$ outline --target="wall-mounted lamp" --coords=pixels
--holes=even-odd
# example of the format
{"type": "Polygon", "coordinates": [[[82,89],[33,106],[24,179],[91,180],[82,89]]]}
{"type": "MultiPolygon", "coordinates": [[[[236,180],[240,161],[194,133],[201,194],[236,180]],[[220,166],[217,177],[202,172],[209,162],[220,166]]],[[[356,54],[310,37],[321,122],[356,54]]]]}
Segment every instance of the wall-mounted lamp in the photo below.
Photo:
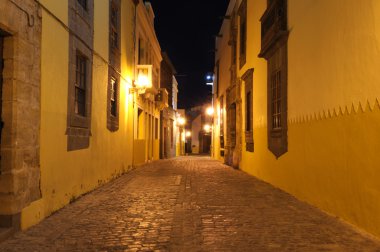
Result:
{"type": "Polygon", "coordinates": [[[153,84],[152,83],[152,79],[153,65],[137,65],[136,68],[136,79],[134,80],[133,87],[130,92],[137,92],[141,94],[145,93],[146,89],[152,88],[153,84]]]}
{"type": "Polygon", "coordinates": [[[181,126],[185,125],[186,121],[185,118],[181,117],[180,117],[178,118],[177,119],[177,123],[180,127],[181,126]]]}

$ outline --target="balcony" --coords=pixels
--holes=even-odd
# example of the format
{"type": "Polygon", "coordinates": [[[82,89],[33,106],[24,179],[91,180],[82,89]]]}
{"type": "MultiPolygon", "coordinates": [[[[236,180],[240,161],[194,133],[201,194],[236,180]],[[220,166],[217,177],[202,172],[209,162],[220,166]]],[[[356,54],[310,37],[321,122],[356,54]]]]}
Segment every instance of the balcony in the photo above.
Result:
{"type": "Polygon", "coordinates": [[[268,59],[271,55],[274,50],[282,45],[286,42],[288,37],[287,20],[287,0],[273,0],[270,4],[260,20],[261,22],[261,50],[259,56],[268,59]]]}
{"type": "Polygon", "coordinates": [[[164,88],[160,88],[158,91],[158,92],[155,97],[156,105],[160,110],[164,110],[162,109],[169,107],[168,102],[168,93],[166,89],[164,88]]]}

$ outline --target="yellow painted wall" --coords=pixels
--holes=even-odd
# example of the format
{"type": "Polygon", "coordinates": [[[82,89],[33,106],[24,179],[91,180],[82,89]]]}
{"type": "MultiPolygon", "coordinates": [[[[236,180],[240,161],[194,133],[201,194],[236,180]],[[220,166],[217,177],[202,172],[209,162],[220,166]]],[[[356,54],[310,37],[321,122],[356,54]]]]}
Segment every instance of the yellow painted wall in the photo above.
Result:
{"type": "MultiPolygon", "coordinates": [[[[40,158],[41,168],[41,184],[42,198],[29,206],[22,211],[22,228],[25,229],[37,223],[53,212],[61,208],[77,197],[116,177],[132,167],[133,141],[133,116],[132,97],[128,91],[132,71],[129,60],[122,60],[122,72],[120,90],[120,112],[119,131],[112,133],[108,130],[106,122],[108,65],[104,60],[108,58],[108,39],[104,39],[104,35],[108,33],[108,1],[96,0],[95,5],[95,41],[94,45],[96,53],[100,55],[103,59],[95,54],[93,58],[92,111],[90,148],[83,150],[67,152],[66,121],[67,117],[68,71],[68,52],[69,36],[67,30],[63,27],[46,12],[42,11],[41,99],[41,154],[40,158]]],[[[130,32],[132,23],[123,18],[133,6],[131,1],[122,1],[122,20],[127,22],[122,27],[122,34],[130,32]]],[[[61,13],[57,16],[67,16],[67,0],[54,1],[58,7],[50,1],[48,6],[54,10],[65,11],[65,15],[61,13]],[[65,2],[65,8],[59,8],[65,2]]],[[[122,36],[122,58],[130,57],[130,49],[133,45],[122,36]]]]}
{"type": "MultiPolygon", "coordinates": [[[[289,152],[277,159],[267,148],[267,72],[266,61],[257,57],[260,50],[260,19],[266,8],[266,0],[248,0],[248,20],[247,63],[239,73],[239,77],[249,68],[254,68],[253,108],[254,118],[254,137],[255,153],[245,152],[245,139],[243,143],[241,169],[290,193],[295,196],[374,234],[380,237],[380,172],[379,168],[380,158],[380,109],[377,101],[380,97],[380,78],[377,72],[380,65],[380,3],[376,0],[361,1],[351,0],[288,0],[288,12],[289,28],[290,32],[288,44],[288,143],[289,152]]],[[[244,84],[241,95],[244,109],[245,105],[244,84]]],[[[245,125],[244,115],[241,127],[245,125]]]]}

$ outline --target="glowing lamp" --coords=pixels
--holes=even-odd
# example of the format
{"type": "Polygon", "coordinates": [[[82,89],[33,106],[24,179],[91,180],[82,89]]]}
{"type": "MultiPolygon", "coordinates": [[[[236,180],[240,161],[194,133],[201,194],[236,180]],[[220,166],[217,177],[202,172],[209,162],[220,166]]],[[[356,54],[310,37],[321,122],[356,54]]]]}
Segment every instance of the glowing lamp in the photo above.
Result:
{"type": "Polygon", "coordinates": [[[212,116],[214,113],[214,108],[212,107],[208,107],[206,110],[206,114],[210,116],[212,116]]]}
{"type": "Polygon", "coordinates": [[[204,124],[204,129],[206,132],[210,132],[211,130],[211,126],[207,124],[205,126],[204,124]]]}
{"type": "Polygon", "coordinates": [[[189,131],[186,132],[186,137],[191,137],[191,132],[189,131]]]}
{"type": "Polygon", "coordinates": [[[177,120],[178,125],[183,126],[186,122],[186,121],[183,117],[179,117],[177,120]]]}
{"type": "Polygon", "coordinates": [[[152,86],[152,72],[153,66],[151,65],[137,65],[136,68],[136,75],[137,77],[135,81],[135,84],[137,88],[142,89],[151,88],[152,86]]]}

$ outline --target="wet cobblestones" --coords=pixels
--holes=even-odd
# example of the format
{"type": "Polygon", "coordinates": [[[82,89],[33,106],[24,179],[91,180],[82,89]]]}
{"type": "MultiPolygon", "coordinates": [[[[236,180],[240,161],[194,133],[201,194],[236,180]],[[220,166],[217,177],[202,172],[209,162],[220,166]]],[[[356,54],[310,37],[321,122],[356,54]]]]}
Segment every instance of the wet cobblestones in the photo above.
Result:
{"type": "Polygon", "coordinates": [[[191,157],[159,161],[139,168],[81,198],[32,228],[0,244],[0,251],[157,251],[376,251],[380,251],[380,242],[371,237],[332,217],[257,179],[207,158],[191,157]]]}

